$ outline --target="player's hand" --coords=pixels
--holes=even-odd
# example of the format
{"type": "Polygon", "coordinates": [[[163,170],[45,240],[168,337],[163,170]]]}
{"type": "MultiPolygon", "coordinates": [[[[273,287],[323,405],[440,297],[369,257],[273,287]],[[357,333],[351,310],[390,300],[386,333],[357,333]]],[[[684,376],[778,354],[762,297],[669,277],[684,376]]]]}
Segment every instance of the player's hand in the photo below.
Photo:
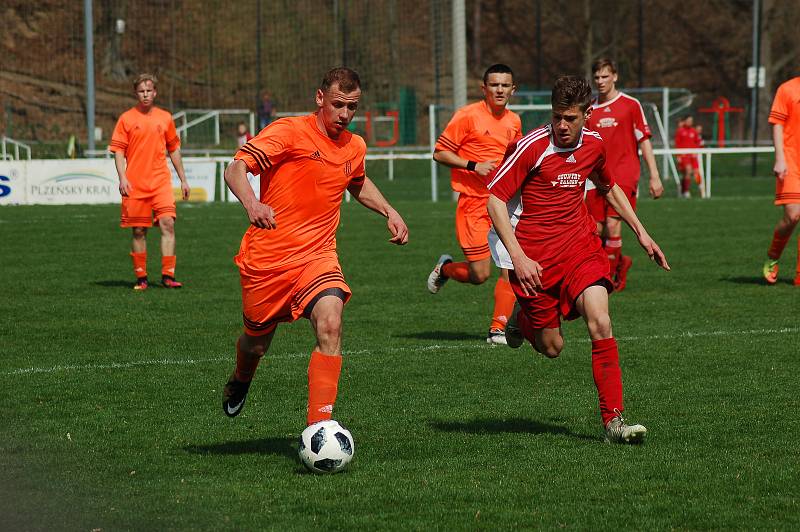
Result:
{"type": "Polygon", "coordinates": [[[131,188],[130,182],[124,176],[120,178],[119,187],[119,191],[121,195],[125,197],[129,196],[131,188]]]}
{"type": "Polygon", "coordinates": [[[788,173],[788,168],[784,160],[776,160],[775,165],[774,163],[773,171],[777,178],[783,180],[788,173]]]}
{"type": "Polygon", "coordinates": [[[275,219],[275,213],[271,206],[258,202],[252,207],[246,210],[251,224],[262,229],[274,229],[278,227],[275,219]]]}
{"type": "Polygon", "coordinates": [[[640,244],[650,258],[652,260],[659,266],[669,272],[671,269],[664,254],[660,248],[652,238],[648,234],[643,234],[639,239],[640,244]]]}
{"type": "Polygon", "coordinates": [[[521,287],[524,293],[529,296],[535,296],[537,293],[536,289],[543,289],[543,285],[541,279],[543,270],[539,263],[524,255],[515,259],[512,258],[515,273],[520,282],[521,287]]]}
{"type": "Polygon", "coordinates": [[[184,201],[189,199],[190,193],[190,187],[187,181],[183,180],[181,183],[182,198],[184,201]]]}
{"type": "Polygon", "coordinates": [[[649,183],[649,191],[650,195],[653,199],[657,199],[661,197],[663,193],[664,189],[659,174],[651,175],[649,183]]]}
{"type": "Polygon", "coordinates": [[[497,167],[497,161],[487,161],[485,162],[480,162],[476,164],[475,171],[478,175],[483,176],[487,175],[497,167]]]}
{"type": "Polygon", "coordinates": [[[408,241],[408,229],[402,217],[395,210],[389,210],[387,225],[392,236],[389,240],[390,243],[401,245],[405,245],[408,241]]]}

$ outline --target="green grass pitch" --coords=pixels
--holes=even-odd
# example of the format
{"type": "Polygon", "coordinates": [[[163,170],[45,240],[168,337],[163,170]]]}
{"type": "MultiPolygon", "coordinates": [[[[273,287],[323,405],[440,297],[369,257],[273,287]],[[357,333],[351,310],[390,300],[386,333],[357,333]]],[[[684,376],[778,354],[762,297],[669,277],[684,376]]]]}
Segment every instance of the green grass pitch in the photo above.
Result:
{"type": "MultiPolygon", "coordinates": [[[[650,428],[647,443],[636,448],[603,444],[586,331],[581,321],[565,325],[566,347],[559,360],[547,360],[526,348],[489,347],[484,340],[491,312],[492,282],[476,288],[451,282],[436,297],[426,292],[425,280],[440,252],[456,252],[452,202],[429,203],[424,179],[407,179],[401,164],[395,181],[376,180],[408,221],[412,240],[404,249],[390,245],[383,220],[355,203],[344,205],[338,240],[342,266],[354,294],[345,311],[344,364],[335,416],[353,432],[357,453],[349,471],[336,476],[306,474],[296,457],[296,440],[304,424],[307,361],[314,340],[307,320],[280,327],[240,417],[228,420],[221,411],[221,389],[233,365],[233,343],[241,328],[239,280],[232,260],[247,221],[235,203],[179,207],[177,274],[187,287],[177,292],[154,287],[143,294],[132,291],[127,232],[118,228],[118,206],[0,207],[2,302],[0,337],[0,433],[0,528],[7,530],[509,529],[513,528],[632,529],[798,529],[799,525],[800,289],[791,285],[796,240],[787,247],[778,285],[765,286],[759,272],[778,212],[771,204],[771,179],[718,178],[712,200],[676,200],[672,185],[663,201],[641,200],[639,213],[669,258],[674,271],[666,273],[651,265],[626,232],[625,249],[634,259],[627,290],[611,297],[612,320],[620,348],[628,416],[650,428]]],[[[159,270],[156,230],[149,235],[151,279],[159,270]]]]}

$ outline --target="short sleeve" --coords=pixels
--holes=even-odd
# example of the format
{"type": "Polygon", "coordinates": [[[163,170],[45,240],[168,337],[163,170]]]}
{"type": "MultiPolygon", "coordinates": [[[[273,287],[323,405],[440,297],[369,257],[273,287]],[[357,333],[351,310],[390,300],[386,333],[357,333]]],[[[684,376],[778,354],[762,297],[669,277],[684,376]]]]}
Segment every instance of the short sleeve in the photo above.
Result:
{"type": "Polygon", "coordinates": [[[171,153],[180,148],[180,138],[177,133],[174,121],[170,115],[168,122],[165,138],[166,136],[166,144],[167,150],[171,153]]]}
{"type": "Polygon", "coordinates": [[[356,166],[352,173],[352,177],[350,180],[349,185],[356,186],[358,187],[363,185],[365,180],[365,166],[366,144],[361,140],[359,147],[358,154],[356,158],[356,166]]]}
{"type": "Polygon", "coordinates": [[[790,112],[790,99],[788,96],[788,92],[785,87],[785,85],[780,85],[777,91],[768,118],[769,123],[777,125],[782,125],[788,121],[790,112]]]}
{"type": "Polygon", "coordinates": [[[293,130],[291,122],[287,120],[279,120],[269,125],[239,149],[234,156],[234,160],[242,160],[252,174],[257,175],[269,170],[272,166],[281,162],[286,156],[293,143],[293,130]]]}
{"type": "Polygon", "coordinates": [[[636,104],[633,110],[633,124],[634,134],[638,143],[651,138],[652,134],[649,126],[647,123],[641,103],[635,100],[636,104]]]}
{"type": "Polygon", "coordinates": [[[121,116],[116,123],[109,145],[108,150],[112,152],[120,152],[125,153],[129,143],[129,139],[127,129],[125,125],[123,117],[121,116]]]}
{"type": "Polygon", "coordinates": [[[449,151],[457,153],[471,131],[472,127],[472,122],[469,114],[459,111],[450,121],[444,131],[437,140],[434,151],[449,151]]]}
{"type": "Polygon", "coordinates": [[[537,158],[535,143],[521,143],[514,142],[508,147],[503,161],[500,166],[493,171],[487,176],[488,182],[487,187],[490,193],[505,202],[514,197],[533,168],[537,158]]]}

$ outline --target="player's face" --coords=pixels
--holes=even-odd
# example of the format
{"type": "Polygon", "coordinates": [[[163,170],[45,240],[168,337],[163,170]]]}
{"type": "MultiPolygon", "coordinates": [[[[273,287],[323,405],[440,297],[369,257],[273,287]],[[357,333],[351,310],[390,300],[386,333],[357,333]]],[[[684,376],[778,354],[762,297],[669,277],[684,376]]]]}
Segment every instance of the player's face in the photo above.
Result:
{"type": "Polygon", "coordinates": [[[613,91],[618,78],[617,74],[613,73],[609,67],[604,67],[594,73],[594,82],[598,92],[601,95],[606,95],[613,91]]]}
{"type": "Polygon", "coordinates": [[[316,101],[318,108],[317,120],[319,125],[323,127],[328,136],[333,139],[337,139],[342,132],[348,127],[357,109],[361,93],[360,89],[347,93],[340,91],[338,83],[330,87],[327,91],[317,90],[316,101]]]}
{"type": "Polygon", "coordinates": [[[145,80],[138,84],[136,88],[136,94],[140,107],[147,109],[152,108],[157,92],[153,83],[151,80],[145,80]]]}
{"type": "Polygon", "coordinates": [[[592,112],[590,107],[584,112],[580,111],[580,106],[576,105],[566,109],[553,109],[552,116],[552,124],[555,143],[558,147],[567,148],[575,146],[579,140],[581,132],[586,120],[592,112]]]}
{"type": "Polygon", "coordinates": [[[485,100],[492,110],[498,110],[502,111],[508,103],[516,88],[514,84],[512,75],[508,73],[492,73],[487,76],[486,83],[481,85],[485,100]]]}
{"type": "Polygon", "coordinates": [[[693,116],[692,118],[691,116],[686,118],[684,123],[686,127],[694,127],[693,116]]]}

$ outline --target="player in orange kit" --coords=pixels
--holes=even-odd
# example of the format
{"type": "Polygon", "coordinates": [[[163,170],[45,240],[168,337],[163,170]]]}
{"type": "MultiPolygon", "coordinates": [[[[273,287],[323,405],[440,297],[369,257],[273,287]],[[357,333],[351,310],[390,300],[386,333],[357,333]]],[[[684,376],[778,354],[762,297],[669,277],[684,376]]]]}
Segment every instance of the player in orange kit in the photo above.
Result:
{"type": "MultiPolygon", "coordinates": [[[[763,266],[763,275],[768,284],[777,283],[778,261],[794,230],[800,220],[800,77],[796,77],[779,85],[769,116],[769,121],[773,126],[773,137],[775,148],[775,156],[774,173],[776,177],[776,190],[775,205],[783,205],[783,215],[775,227],[767,259],[763,266]]],[[[796,271],[794,281],[794,286],[800,286],[800,239],[799,239],[796,271]]]]}
{"type": "Polygon", "coordinates": [[[355,113],[361,96],[360,80],[356,72],[346,67],[328,71],[316,93],[317,112],[306,116],[282,118],[272,123],[239,150],[225,173],[226,183],[243,205],[251,224],[244,236],[235,262],[239,267],[242,290],[244,333],[238,338],[235,370],[223,390],[223,408],[226,416],[233,417],[241,412],[253,377],[260,360],[269,348],[278,323],[294,321],[302,317],[309,319],[315,332],[316,342],[308,367],[308,425],[331,417],[336,398],[342,361],[341,350],[342,311],[351,294],[338,262],[335,235],[339,223],[341,202],[345,190],[365,206],[386,217],[392,243],[402,245],[408,242],[407,225],[365,174],[366,145],[362,138],[349,132],[347,128],[355,113]],[[256,198],[246,176],[248,171],[261,176],[260,198],[256,198]]]}
{"type": "MultiPolygon", "coordinates": [[[[456,263],[448,253],[441,256],[428,278],[427,287],[431,293],[437,293],[449,278],[463,283],[482,284],[490,277],[490,259],[489,234],[491,223],[486,206],[489,195],[484,178],[502,161],[508,145],[521,137],[521,122],[519,116],[506,108],[515,89],[511,67],[501,64],[494,64],[485,71],[481,88],[485,99],[459,109],[455,114],[436,143],[433,156],[436,161],[451,167],[451,182],[453,190],[459,193],[456,215],[456,233],[466,261],[456,263]]],[[[515,301],[506,270],[502,269],[494,291],[495,307],[486,342],[505,344],[504,328],[515,301]]]]}
{"type": "Polygon", "coordinates": [[[180,180],[183,200],[188,199],[190,190],[184,171],[180,151],[180,142],[171,114],[155,105],[157,78],[151,74],[141,74],[134,80],[133,85],[138,102],[136,106],[123,113],[117,121],[108,149],[114,153],[115,164],[119,179],[119,190],[122,197],[121,227],[132,227],[131,255],[136,279],[134,290],[145,290],[148,286],[146,263],[146,234],[154,219],[161,231],[162,273],[162,285],[167,288],[179,288],[183,285],[175,280],[175,229],[176,209],[170,174],[166,162],[165,152],[167,152],[180,180]]]}

